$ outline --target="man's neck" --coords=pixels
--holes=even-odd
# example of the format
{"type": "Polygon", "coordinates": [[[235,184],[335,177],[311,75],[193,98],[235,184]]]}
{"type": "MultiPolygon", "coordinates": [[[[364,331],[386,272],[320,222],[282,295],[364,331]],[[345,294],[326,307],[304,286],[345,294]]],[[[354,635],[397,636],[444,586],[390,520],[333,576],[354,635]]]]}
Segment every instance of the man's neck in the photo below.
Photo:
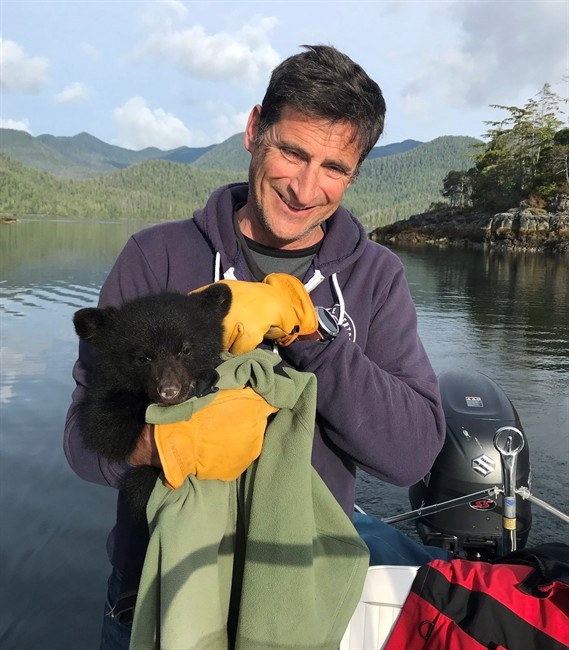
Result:
{"type": "Polygon", "coordinates": [[[238,223],[237,215],[239,207],[234,215],[234,229],[247,265],[254,279],[261,282],[269,273],[286,273],[294,276],[302,280],[321,245],[321,241],[311,247],[294,250],[270,247],[255,241],[242,233],[238,223]]]}

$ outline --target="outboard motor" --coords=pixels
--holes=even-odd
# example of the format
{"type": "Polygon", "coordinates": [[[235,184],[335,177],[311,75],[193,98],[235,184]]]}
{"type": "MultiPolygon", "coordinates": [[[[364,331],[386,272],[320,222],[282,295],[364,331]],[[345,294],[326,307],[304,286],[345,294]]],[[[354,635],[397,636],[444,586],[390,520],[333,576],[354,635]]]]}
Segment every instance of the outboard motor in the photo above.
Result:
{"type": "MultiPolygon", "coordinates": [[[[495,486],[501,487],[503,481],[500,455],[494,446],[494,435],[499,428],[510,426],[523,431],[515,408],[501,388],[485,375],[476,372],[450,371],[438,376],[446,424],[446,440],[430,471],[422,480],[408,490],[413,510],[480,491],[495,486]]],[[[502,501],[489,496],[417,519],[416,527],[423,543],[446,548],[461,558],[489,560],[502,554],[502,501]]],[[[516,539],[518,549],[525,547],[531,526],[531,504],[518,497],[516,539]]],[[[526,486],[530,488],[530,466],[527,440],[517,459],[515,488],[526,486]]]]}

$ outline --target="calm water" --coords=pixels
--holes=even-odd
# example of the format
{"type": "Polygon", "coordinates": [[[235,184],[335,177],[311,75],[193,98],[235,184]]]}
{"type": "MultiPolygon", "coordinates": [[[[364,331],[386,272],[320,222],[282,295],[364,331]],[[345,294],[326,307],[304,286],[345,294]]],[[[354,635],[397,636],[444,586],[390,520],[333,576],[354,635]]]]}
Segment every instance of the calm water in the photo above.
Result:
{"type": "MultiPolygon", "coordinates": [[[[13,226],[0,226],[0,254],[2,273],[0,284],[1,366],[1,424],[0,471],[2,580],[0,598],[0,646],[5,650],[88,650],[96,648],[108,568],[104,543],[114,517],[114,491],[80,481],[69,469],[62,451],[62,430],[72,384],[70,373],[76,354],[76,339],[70,319],[75,310],[95,303],[99,287],[129,234],[141,224],[86,223],[25,221],[13,226]]],[[[459,251],[400,251],[418,310],[421,335],[437,372],[455,368],[480,370],[497,381],[515,403],[530,444],[535,493],[561,509],[568,510],[569,410],[569,258],[459,251]]],[[[408,509],[406,492],[361,475],[358,485],[358,502],[371,514],[385,515],[408,509]]],[[[534,509],[534,523],[528,543],[569,540],[569,527],[534,509]]]]}

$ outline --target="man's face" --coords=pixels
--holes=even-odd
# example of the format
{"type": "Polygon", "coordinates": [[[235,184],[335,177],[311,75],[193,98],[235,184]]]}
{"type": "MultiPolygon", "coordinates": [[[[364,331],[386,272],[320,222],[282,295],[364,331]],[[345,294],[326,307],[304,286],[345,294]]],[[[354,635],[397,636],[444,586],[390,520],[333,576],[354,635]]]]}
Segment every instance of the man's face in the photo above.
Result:
{"type": "Polygon", "coordinates": [[[349,123],[331,123],[325,120],[311,118],[291,109],[285,109],[279,121],[270,128],[261,142],[257,142],[260,107],[256,106],[250,115],[245,136],[245,145],[252,156],[249,173],[249,201],[238,213],[240,228],[245,235],[264,245],[285,249],[301,249],[317,243],[324,236],[320,225],[336,211],[356,170],[361,151],[353,137],[354,129],[349,123]]]}

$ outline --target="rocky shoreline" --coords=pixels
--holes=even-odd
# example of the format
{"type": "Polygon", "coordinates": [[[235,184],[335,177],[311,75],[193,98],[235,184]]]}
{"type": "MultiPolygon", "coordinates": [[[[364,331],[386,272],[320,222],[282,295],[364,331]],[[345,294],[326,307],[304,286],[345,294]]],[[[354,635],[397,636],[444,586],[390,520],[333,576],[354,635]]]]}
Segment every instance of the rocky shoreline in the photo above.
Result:
{"type": "Polygon", "coordinates": [[[370,233],[370,239],[379,243],[401,245],[432,245],[440,247],[448,246],[559,253],[569,253],[569,211],[564,204],[561,210],[546,211],[533,209],[522,205],[504,213],[488,214],[477,212],[460,212],[452,210],[420,214],[375,230],[370,233]]]}

